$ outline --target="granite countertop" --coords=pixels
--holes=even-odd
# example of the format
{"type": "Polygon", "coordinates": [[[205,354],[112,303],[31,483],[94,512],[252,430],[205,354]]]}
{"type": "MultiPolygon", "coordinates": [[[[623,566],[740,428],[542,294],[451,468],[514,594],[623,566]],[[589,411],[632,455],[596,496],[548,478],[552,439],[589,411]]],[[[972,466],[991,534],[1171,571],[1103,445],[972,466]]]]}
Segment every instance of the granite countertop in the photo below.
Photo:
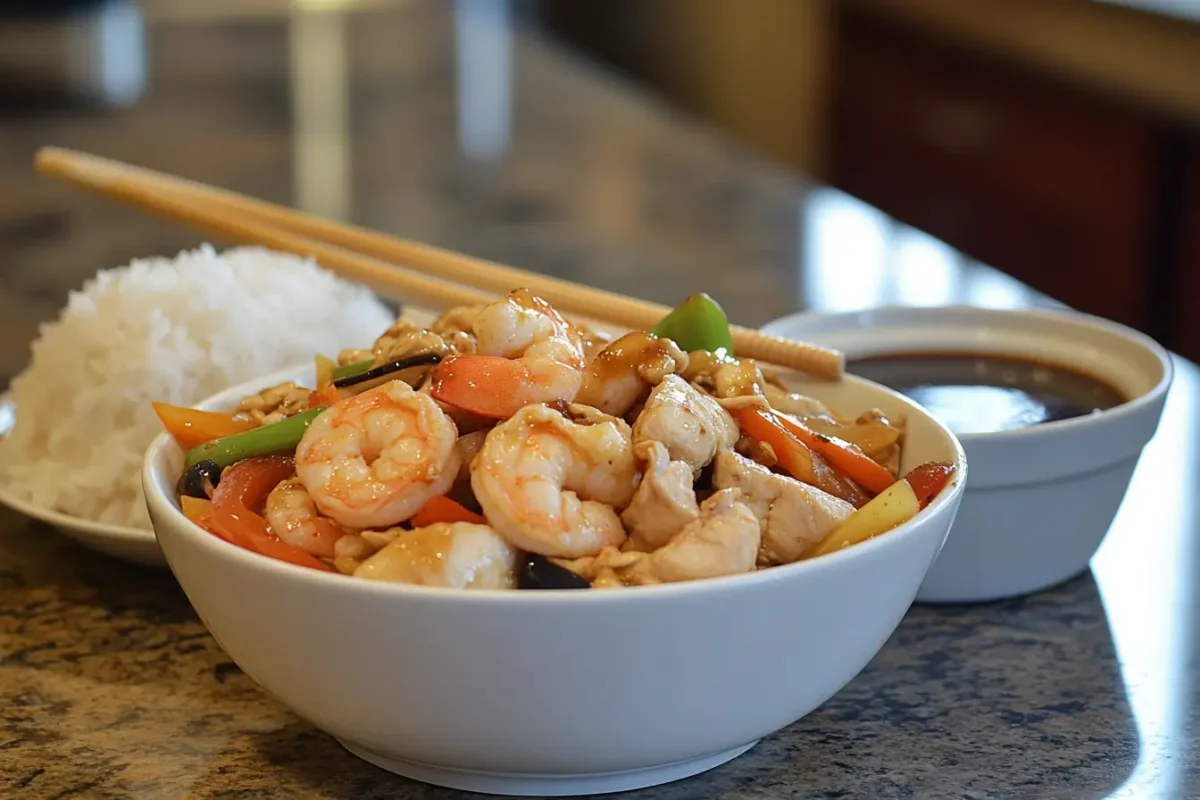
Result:
{"type": "MultiPolygon", "coordinates": [[[[175,172],[459,250],[670,303],[699,288],[720,296],[736,321],[754,325],[799,308],[852,309],[888,303],[1022,306],[1046,302],[1025,287],[841,194],[777,171],[592,66],[470,4],[453,6],[430,2],[374,3],[361,12],[206,14],[153,18],[146,28],[149,80],[138,104],[111,112],[70,108],[5,111],[0,146],[0,241],[4,254],[0,306],[0,371],[9,378],[24,364],[37,323],[54,315],[68,291],[98,268],[199,243],[189,232],[35,178],[29,160],[43,143],[71,146],[175,172]],[[299,44],[308,57],[298,64],[287,53],[299,44]]],[[[638,793],[643,798],[1068,798],[1200,796],[1197,604],[1200,461],[1200,371],[1182,360],[1159,436],[1148,449],[1120,516],[1090,571],[1057,588],[1025,599],[967,607],[914,607],[872,664],[824,706],[729,764],[692,779],[638,793]]],[[[27,798],[452,798],[461,794],[407,781],[360,761],[257,689],[211,639],[169,573],[103,558],[14,513],[0,513],[0,796],[27,798]]]]}

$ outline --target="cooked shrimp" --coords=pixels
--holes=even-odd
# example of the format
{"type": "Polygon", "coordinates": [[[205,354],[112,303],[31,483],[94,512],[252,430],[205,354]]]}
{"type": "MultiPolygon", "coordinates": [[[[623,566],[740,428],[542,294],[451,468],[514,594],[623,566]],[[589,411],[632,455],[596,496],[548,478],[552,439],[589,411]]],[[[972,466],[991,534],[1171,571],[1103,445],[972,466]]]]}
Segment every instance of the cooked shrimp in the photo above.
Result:
{"type": "Polygon", "coordinates": [[[264,515],[272,532],[284,541],[316,556],[333,558],[335,545],[348,531],[330,519],[320,515],[311,497],[297,478],[291,478],[278,484],[268,495],[265,502],[264,515]]]}
{"type": "Polygon", "coordinates": [[[540,555],[572,558],[595,554],[606,545],[620,545],[625,539],[625,532],[616,511],[630,503],[636,485],[636,466],[632,451],[629,426],[623,421],[577,405],[569,409],[579,422],[543,405],[523,407],[516,415],[491,430],[471,467],[471,486],[488,522],[514,546],[540,555]]]}
{"type": "Polygon", "coordinates": [[[440,523],[411,531],[401,531],[388,544],[365,560],[354,572],[354,576],[374,580],[467,589],[515,589],[518,551],[488,526],[470,523],[440,523]]]}
{"type": "Polygon", "coordinates": [[[700,507],[700,515],[653,552],[620,551],[612,547],[605,548],[594,557],[569,560],[556,559],[555,563],[581,575],[597,588],[608,588],[617,585],[640,585],[694,580],[749,572],[754,570],[760,543],[760,525],[750,509],[738,500],[738,489],[725,489],[713,494],[700,507]]]}
{"type": "Polygon", "coordinates": [[[701,393],[677,375],[667,375],[651,392],[650,396],[633,426],[633,440],[635,444],[647,441],[657,441],[665,445],[672,461],[685,461],[696,475],[719,452],[732,448],[739,438],[739,429],[732,416],[712,398],[701,393]]]}
{"type": "Polygon", "coordinates": [[[460,460],[455,448],[458,433],[454,423],[429,396],[415,391],[402,381],[395,380],[344,400],[326,410],[313,421],[297,447],[295,459],[297,475],[321,512],[344,526],[360,528],[380,528],[392,526],[414,515],[429,497],[446,493],[458,472],[460,460]]]}
{"type": "Polygon", "coordinates": [[[667,375],[683,371],[688,363],[688,357],[672,340],[644,332],[632,332],[621,337],[604,348],[589,364],[577,401],[616,416],[624,415],[667,375]]]}
{"type": "Polygon", "coordinates": [[[516,290],[505,298],[482,309],[473,321],[473,330],[478,340],[476,354],[453,357],[442,362],[433,372],[432,395],[439,400],[461,409],[497,419],[507,418],[526,405],[574,400],[583,382],[584,350],[579,335],[549,304],[525,290],[516,290]]]}
{"type": "Polygon", "coordinates": [[[795,562],[849,517],[855,510],[853,505],[818,489],[788,477],[774,473],[762,466],[731,452],[723,452],[714,461],[713,484],[718,489],[738,488],[741,492],[741,499],[759,521],[762,538],[758,559],[759,566],[773,566],[795,562]]]}
{"type": "Polygon", "coordinates": [[[645,464],[644,475],[629,505],[620,516],[630,535],[630,546],[640,550],[650,551],[665,544],[673,535],[699,516],[699,510],[693,486],[693,471],[687,463],[680,461],[671,461],[666,447],[658,441],[647,441],[634,446],[634,455],[645,464]]]}

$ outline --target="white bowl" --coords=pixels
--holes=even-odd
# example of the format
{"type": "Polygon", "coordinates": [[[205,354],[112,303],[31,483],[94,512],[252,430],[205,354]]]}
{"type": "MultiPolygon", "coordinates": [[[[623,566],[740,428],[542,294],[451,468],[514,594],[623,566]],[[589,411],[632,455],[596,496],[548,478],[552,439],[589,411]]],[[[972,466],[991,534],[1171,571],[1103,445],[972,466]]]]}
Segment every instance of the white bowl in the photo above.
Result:
{"type": "Polygon", "coordinates": [[[986,601],[1035,592],[1063,582],[1085,570],[1104,537],[1122,501],[1143,448],[1155,433],[1172,377],[1170,355],[1149,337],[1116,323],[1066,310],[1010,311],[968,307],[892,308],[840,314],[797,314],[769,323],[763,330],[781,337],[814,341],[843,350],[848,358],[889,353],[932,351],[957,351],[1033,357],[1075,368],[1107,382],[1132,400],[1096,415],[1052,422],[1017,430],[959,436],[971,466],[970,480],[954,530],[917,595],[919,602],[965,602],[986,601]]]}
{"type": "MultiPolygon", "coordinates": [[[[959,470],[953,484],[913,520],[874,540],[822,558],[741,576],[689,583],[605,591],[463,591],[374,582],[299,568],[242,550],[192,525],[179,511],[173,491],[185,454],[164,434],[147,451],[143,476],[149,512],[170,567],[206,626],[234,661],[269,693],[360,757],[391,771],[430,783],[474,791],[529,795],[560,795],[616,791],[659,784],[710,769],[746,751],[759,740],[804,716],[836,693],[868,663],[900,622],[953,523],[967,467],[955,436],[908,400],[868,381],[852,378],[840,383],[799,384],[801,388],[848,412],[875,407],[910,418],[906,466],[933,460],[955,462],[959,470]]],[[[220,410],[266,385],[312,373],[305,367],[231,389],[202,405],[220,410]]]]}

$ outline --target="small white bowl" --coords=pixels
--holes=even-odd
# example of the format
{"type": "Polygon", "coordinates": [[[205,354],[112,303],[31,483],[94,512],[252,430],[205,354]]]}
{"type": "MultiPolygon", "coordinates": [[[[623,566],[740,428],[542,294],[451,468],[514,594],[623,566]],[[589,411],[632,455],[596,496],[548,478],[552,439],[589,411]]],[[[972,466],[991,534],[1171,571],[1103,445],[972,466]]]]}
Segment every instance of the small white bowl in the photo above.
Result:
{"type": "MultiPolygon", "coordinates": [[[[852,379],[798,385],[834,406],[855,412],[872,407],[909,417],[908,466],[931,460],[952,461],[959,468],[953,483],[911,521],[873,540],[818,559],[730,578],[610,591],[464,591],[374,582],[299,568],[243,550],[195,527],[180,513],[173,491],[185,454],[164,434],[147,451],[143,477],[149,512],[170,567],[206,626],[234,661],[267,691],[358,756],[393,772],[442,786],[483,792],[542,796],[621,791],[677,780],[723,764],[818,707],[851,680],[884,644],[906,612],[929,566],[944,542],[960,501],[967,466],[960,446],[951,432],[905,398],[868,381],[852,379]]],[[[231,389],[202,405],[222,410],[260,387],[312,373],[308,366],[231,389]]]]}
{"type": "Polygon", "coordinates": [[[1107,382],[1132,400],[1098,414],[995,433],[959,434],[972,471],[955,528],[917,595],[918,602],[968,602],[987,601],[1039,591],[1067,580],[1085,570],[1104,537],[1122,501],[1143,448],[1155,433],[1173,374],[1169,354],[1149,337],[1113,322],[1066,310],[1010,311],[968,307],[921,308],[893,307],[837,314],[800,313],[771,322],[762,330],[778,336],[812,341],[843,350],[848,359],[879,354],[958,351],[1030,357],[1076,369],[1107,382]]]}

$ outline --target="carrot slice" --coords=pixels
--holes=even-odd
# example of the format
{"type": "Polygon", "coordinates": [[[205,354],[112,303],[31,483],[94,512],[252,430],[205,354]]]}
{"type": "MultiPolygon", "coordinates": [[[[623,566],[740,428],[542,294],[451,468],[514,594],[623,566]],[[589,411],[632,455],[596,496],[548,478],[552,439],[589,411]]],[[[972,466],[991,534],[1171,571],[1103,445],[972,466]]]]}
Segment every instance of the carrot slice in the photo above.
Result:
{"type": "Polygon", "coordinates": [[[776,456],[779,466],[798,480],[849,502],[857,508],[865,504],[870,499],[861,489],[840,476],[824,458],[810,449],[783,425],[775,413],[768,409],[760,407],[745,407],[731,411],[744,433],[757,440],[770,445],[776,456]]]}
{"type": "Polygon", "coordinates": [[[825,458],[833,468],[850,478],[873,494],[879,494],[896,482],[897,478],[881,465],[865,454],[859,447],[834,436],[817,433],[789,414],[773,411],[774,415],[784,427],[808,447],[825,458]]]}
{"type": "Polygon", "coordinates": [[[251,551],[297,565],[325,571],[333,571],[330,567],[308,553],[281,540],[271,532],[265,519],[253,510],[260,506],[274,487],[294,474],[294,466],[291,458],[282,456],[264,456],[244,460],[227,469],[213,494],[212,503],[212,524],[217,534],[228,541],[251,551]]]}
{"type": "Polygon", "coordinates": [[[326,384],[310,394],[308,405],[310,409],[326,406],[332,406],[341,400],[340,396],[337,389],[331,384],[326,384]]]}
{"type": "Polygon", "coordinates": [[[167,432],[171,434],[182,447],[189,449],[203,443],[248,430],[254,426],[250,421],[235,419],[232,414],[198,410],[153,401],[152,406],[167,432]]]}
{"type": "Polygon", "coordinates": [[[410,520],[413,528],[420,528],[439,523],[447,523],[464,522],[480,524],[486,524],[486,518],[469,510],[449,497],[441,496],[435,496],[426,502],[417,513],[410,520]]]}

